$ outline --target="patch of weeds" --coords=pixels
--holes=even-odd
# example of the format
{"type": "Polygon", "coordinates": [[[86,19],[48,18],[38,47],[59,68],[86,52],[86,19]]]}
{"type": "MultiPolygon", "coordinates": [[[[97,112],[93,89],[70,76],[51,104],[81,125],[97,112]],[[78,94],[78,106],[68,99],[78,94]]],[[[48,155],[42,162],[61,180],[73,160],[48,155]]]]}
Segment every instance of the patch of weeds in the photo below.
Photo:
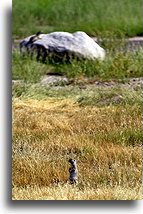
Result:
{"type": "Polygon", "coordinates": [[[46,74],[47,70],[47,65],[41,63],[36,61],[37,60],[32,59],[27,56],[21,56],[19,52],[17,50],[13,52],[12,57],[12,78],[15,80],[22,80],[27,83],[34,83],[39,82],[42,75],[46,74]]]}
{"type": "Polygon", "coordinates": [[[112,141],[118,144],[123,144],[127,146],[141,146],[142,144],[142,131],[140,127],[140,129],[139,128],[135,129],[128,129],[123,132],[114,134],[114,141],[112,141]]]}
{"type": "Polygon", "coordinates": [[[129,42],[123,42],[123,41],[125,38],[125,32],[120,31],[112,32],[107,31],[103,33],[100,33],[99,31],[97,39],[97,43],[107,51],[107,53],[118,53],[116,52],[120,50],[124,50],[128,43],[129,42]]]}
{"type": "Polygon", "coordinates": [[[94,61],[90,60],[71,60],[71,63],[64,63],[57,66],[55,68],[56,72],[58,69],[58,72],[63,74],[69,78],[82,78],[80,77],[87,78],[95,78],[99,80],[108,81],[112,80],[110,79],[115,79],[116,81],[121,80],[119,81],[129,78],[134,77],[138,77],[142,76],[142,70],[143,72],[142,65],[142,56],[143,50],[139,50],[138,52],[120,52],[116,54],[115,55],[111,53],[106,55],[105,59],[104,60],[100,60],[98,59],[94,61]]]}
{"type": "Polygon", "coordinates": [[[64,58],[61,62],[50,61],[52,60],[47,59],[45,65],[41,62],[37,62],[35,59],[31,59],[27,57],[22,57],[16,50],[13,54],[13,62],[12,75],[13,79],[18,79],[23,80],[28,83],[34,83],[39,82],[42,76],[49,73],[53,73],[57,74],[64,75],[68,78],[74,82],[77,79],[84,81],[84,79],[88,78],[90,80],[94,79],[104,81],[110,81],[112,78],[116,81],[124,81],[132,77],[141,77],[143,69],[142,66],[142,55],[143,51],[141,48],[138,52],[134,51],[135,52],[120,52],[116,54],[108,53],[103,61],[98,59],[94,61],[85,59],[76,59],[70,58],[68,63],[64,58]]]}
{"type": "Polygon", "coordinates": [[[86,90],[77,100],[77,104],[78,103],[82,106],[86,105],[97,106],[99,107],[113,105],[122,105],[131,104],[129,105],[137,104],[141,105],[142,101],[142,96],[141,89],[137,91],[134,90],[134,89],[122,87],[115,87],[113,88],[106,88],[108,89],[102,88],[104,89],[99,88],[95,90],[90,91],[86,90]]]}
{"type": "Polygon", "coordinates": [[[28,87],[24,84],[15,84],[14,86],[13,84],[12,91],[12,97],[15,98],[21,97],[27,93],[28,89],[28,87]]]}

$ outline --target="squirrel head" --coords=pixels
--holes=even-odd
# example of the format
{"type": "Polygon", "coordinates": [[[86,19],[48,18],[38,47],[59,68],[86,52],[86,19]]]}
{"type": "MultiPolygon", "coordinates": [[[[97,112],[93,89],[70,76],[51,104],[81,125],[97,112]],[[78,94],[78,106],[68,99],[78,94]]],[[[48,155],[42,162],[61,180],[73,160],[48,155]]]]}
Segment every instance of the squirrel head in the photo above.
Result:
{"type": "Polygon", "coordinates": [[[75,165],[76,164],[76,160],[74,159],[70,159],[67,161],[73,165],[74,164],[75,165]]]}

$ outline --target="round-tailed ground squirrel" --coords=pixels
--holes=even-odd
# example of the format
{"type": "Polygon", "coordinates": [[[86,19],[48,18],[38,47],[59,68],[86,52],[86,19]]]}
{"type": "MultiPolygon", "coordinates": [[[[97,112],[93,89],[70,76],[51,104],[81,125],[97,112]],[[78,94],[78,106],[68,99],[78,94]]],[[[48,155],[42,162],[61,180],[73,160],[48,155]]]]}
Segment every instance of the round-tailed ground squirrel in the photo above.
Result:
{"type": "Polygon", "coordinates": [[[67,161],[71,164],[69,168],[69,175],[70,173],[69,179],[71,184],[76,184],[77,182],[77,167],[76,160],[74,159],[70,159],[67,161]]]}

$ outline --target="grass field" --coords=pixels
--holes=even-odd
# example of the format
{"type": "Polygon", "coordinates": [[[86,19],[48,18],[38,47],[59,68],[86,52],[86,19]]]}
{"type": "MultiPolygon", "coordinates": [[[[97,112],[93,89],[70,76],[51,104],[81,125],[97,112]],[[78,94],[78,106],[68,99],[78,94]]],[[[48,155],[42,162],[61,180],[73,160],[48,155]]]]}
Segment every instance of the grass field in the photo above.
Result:
{"type": "Polygon", "coordinates": [[[141,79],[143,70],[142,61],[143,50],[139,49],[136,51],[126,51],[125,44],[121,44],[119,39],[111,43],[107,40],[99,40],[106,37],[114,39],[117,37],[121,39],[127,36],[133,36],[143,33],[142,28],[142,0],[92,0],[88,1],[82,0],[47,0],[23,1],[13,0],[13,39],[17,39],[25,37],[38,31],[49,33],[53,31],[66,31],[73,32],[79,30],[84,31],[92,36],[97,36],[99,43],[106,51],[106,56],[104,61],[76,60],[72,59],[69,63],[64,62],[60,63],[52,62],[47,59],[46,63],[38,62],[33,58],[21,56],[17,48],[13,47],[12,56],[12,79],[21,81],[12,85],[12,200],[142,200],[142,129],[141,122],[142,88],[141,84],[134,84],[136,81],[141,79]],[[40,83],[42,76],[50,73],[54,73],[65,76],[68,80],[67,85],[61,82],[51,85],[43,85],[40,83]],[[77,160],[78,172],[78,183],[74,186],[69,185],[68,158],[74,158],[77,160]]]}
{"type": "Polygon", "coordinates": [[[139,105],[112,106],[107,106],[100,108],[88,106],[81,107],[69,99],[58,100],[50,98],[50,99],[38,101],[33,99],[23,100],[14,100],[13,105],[13,187],[13,199],[23,199],[28,200],[32,199],[39,200],[49,199],[74,200],[80,200],[84,199],[89,200],[132,200],[141,199],[141,154],[142,156],[141,147],[142,138],[141,129],[141,109],[139,105]],[[67,160],[72,157],[77,159],[79,172],[78,179],[78,185],[72,188],[68,183],[68,164],[67,160]]]}
{"type": "Polygon", "coordinates": [[[13,84],[12,89],[13,105],[12,116],[13,120],[12,173],[12,196],[13,200],[137,200],[142,199],[142,186],[141,173],[142,167],[141,163],[142,153],[141,107],[142,101],[142,89],[140,85],[128,85],[130,78],[137,78],[142,76],[142,50],[131,52],[119,52],[115,54],[112,49],[107,50],[107,55],[104,61],[78,61],[72,60],[71,63],[41,63],[27,57],[22,57],[17,50],[13,50],[13,70],[12,75],[14,80],[23,80],[20,84],[13,84]],[[51,72],[65,75],[69,80],[68,85],[59,84],[46,86],[40,84],[40,80],[43,75],[51,72]],[[78,184],[73,187],[68,183],[68,158],[76,158],[78,165],[78,184]],[[95,86],[95,81],[103,82],[107,81],[109,86],[95,86]],[[113,81],[115,85],[109,85],[113,81]]]}
{"type": "Polygon", "coordinates": [[[65,31],[72,32],[79,31],[84,31],[88,34],[93,36],[102,35],[107,32],[111,32],[117,35],[121,33],[127,36],[135,36],[143,33],[142,24],[142,9],[143,5],[141,0],[101,0],[92,0],[88,1],[84,0],[37,0],[33,1],[25,0],[26,1],[13,0],[13,15],[12,13],[13,26],[12,31],[14,39],[22,38],[30,35],[38,31],[42,31],[46,33],[49,33],[53,31],[65,31]]]}
{"type": "Polygon", "coordinates": [[[84,91],[77,87],[64,87],[60,89],[52,88],[44,88],[44,92],[40,87],[41,94],[38,94],[39,90],[30,85],[28,91],[17,96],[17,90],[20,86],[14,85],[13,90],[13,171],[13,199],[16,200],[136,200],[141,199],[141,161],[142,151],[141,146],[142,142],[141,121],[141,90],[137,90],[117,87],[104,89],[95,89],[88,87],[84,91]],[[74,158],[77,160],[79,173],[78,178],[78,183],[75,187],[71,187],[68,183],[68,158],[74,158]],[[113,98],[121,95],[123,99],[113,102],[113,98]]]}

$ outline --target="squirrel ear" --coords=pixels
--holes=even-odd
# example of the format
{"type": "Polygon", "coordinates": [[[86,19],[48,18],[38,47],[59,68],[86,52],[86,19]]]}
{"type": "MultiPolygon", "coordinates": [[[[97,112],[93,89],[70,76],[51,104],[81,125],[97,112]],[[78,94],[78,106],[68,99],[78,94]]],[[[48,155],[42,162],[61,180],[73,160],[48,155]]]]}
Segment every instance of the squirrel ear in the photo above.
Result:
{"type": "Polygon", "coordinates": [[[71,163],[73,162],[73,159],[69,159],[68,162],[71,163]]]}

